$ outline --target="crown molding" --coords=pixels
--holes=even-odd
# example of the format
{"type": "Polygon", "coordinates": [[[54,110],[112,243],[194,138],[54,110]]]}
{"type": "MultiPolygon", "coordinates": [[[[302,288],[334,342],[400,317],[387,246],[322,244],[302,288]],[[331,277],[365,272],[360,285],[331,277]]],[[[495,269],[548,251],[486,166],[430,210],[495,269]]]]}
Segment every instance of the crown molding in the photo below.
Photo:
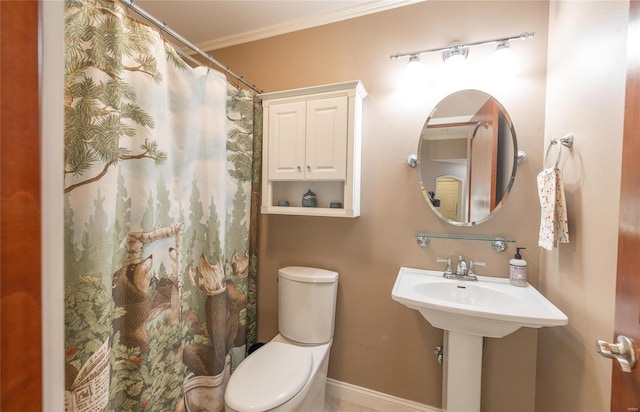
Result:
{"type": "Polygon", "coordinates": [[[319,15],[308,18],[297,19],[288,22],[215,39],[197,44],[201,50],[209,51],[267,38],[292,32],[328,24],[388,10],[425,1],[426,0],[380,0],[344,8],[340,10],[319,15]]]}

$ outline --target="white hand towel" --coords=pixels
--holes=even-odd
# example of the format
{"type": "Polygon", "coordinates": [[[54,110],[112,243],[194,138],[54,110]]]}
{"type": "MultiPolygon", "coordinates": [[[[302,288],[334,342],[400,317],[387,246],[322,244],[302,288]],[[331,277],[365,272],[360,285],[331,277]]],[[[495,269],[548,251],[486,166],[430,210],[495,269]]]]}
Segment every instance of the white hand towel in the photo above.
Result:
{"type": "Polygon", "coordinates": [[[569,243],[568,224],[564,189],[560,170],[554,167],[543,170],[537,177],[537,182],[541,208],[541,220],[538,245],[548,250],[552,250],[559,243],[569,243]]]}

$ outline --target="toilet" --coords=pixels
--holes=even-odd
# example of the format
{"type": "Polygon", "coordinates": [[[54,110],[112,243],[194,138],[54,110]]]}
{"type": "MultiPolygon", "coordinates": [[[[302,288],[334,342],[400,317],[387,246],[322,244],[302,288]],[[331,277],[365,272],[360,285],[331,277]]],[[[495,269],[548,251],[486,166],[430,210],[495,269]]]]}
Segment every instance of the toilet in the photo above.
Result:
{"type": "Polygon", "coordinates": [[[240,363],[229,379],[225,393],[225,410],[239,412],[256,412],[323,411],[329,356],[333,336],[337,290],[338,273],[323,269],[295,266],[281,268],[278,272],[278,322],[279,334],[272,340],[255,351],[240,363]]]}

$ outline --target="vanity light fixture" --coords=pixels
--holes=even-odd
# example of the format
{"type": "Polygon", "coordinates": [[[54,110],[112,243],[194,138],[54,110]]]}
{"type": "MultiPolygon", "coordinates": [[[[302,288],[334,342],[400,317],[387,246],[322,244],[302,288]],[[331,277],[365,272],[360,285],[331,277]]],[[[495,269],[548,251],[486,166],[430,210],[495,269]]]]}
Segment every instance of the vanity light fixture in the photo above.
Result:
{"type": "Polygon", "coordinates": [[[409,57],[409,61],[406,67],[406,70],[408,74],[411,78],[416,78],[414,77],[420,76],[423,69],[424,68],[420,61],[420,59],[418,55],[414,55],[409,57]]]}
{"type": "Polygon", "coordinates": [[[401,78],[405,85],[413,85],[409,87],[413,87],[418,84],[421,84],[427,76],[425,72],[425,67],[420,61],[420,57],[416,55],[414,56],[410,56],[408,64],[404,68],[402,77],[401,78]]]}
{"type": "Polygon", "coordinates": [[[448,49],[443,51],[442,56],[443,61],[448,64],[453,65],[458,65],[465,61],[469,53],[468,47],[465,47],[464,43],[459,42],[455,42],[450,45],[448,49]]]}
{"type": "Polygon", "coordinates": [[[496,53],[510,53],[512,52],[509,41],[508,40],[506,41],[499,42],[497,46],[496,47],[496,53]]]}
{"type": "Polygon", "coordinates": [[[508,70],[510,70],[516,66],[517,64],[511,48],[509,41],[505,41],[497,43],[496,50],[492,58],[496,62],[496,66],[499,67],[505,68],[508,70]]]}
{"type": "Polygon", "coordinates": [[[469,53],[469,48],[479,46],[490,44],[497,44],[496,52],[506,52],[510,51],[510,41],[515,40],[525,40],[533,38],[536,32],[526,32],[517,35],[468,43],[454,42],[447,46],[409,52],[397,53],[390,55],[391,60],[405,57],[409,57],[409,62],[418,61],[420,55],[429,53],[442,52],[443,61],[448,62],[456,60],[465,60],[469,53]]]}

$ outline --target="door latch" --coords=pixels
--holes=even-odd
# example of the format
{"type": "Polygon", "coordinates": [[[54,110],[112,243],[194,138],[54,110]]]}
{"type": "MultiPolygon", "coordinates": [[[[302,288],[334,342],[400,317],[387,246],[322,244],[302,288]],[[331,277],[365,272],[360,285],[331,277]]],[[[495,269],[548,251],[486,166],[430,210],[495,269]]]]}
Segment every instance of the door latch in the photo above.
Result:
{"type": "Polygon", "coordinates": [[[633,341],[629,338],[623,335],[619,335],[616,341],[616,345],[602,340],[596,340],[596,351],[603,356],[607,358],[616,359],[620,365],[623,372],[630,373],[636,362],[636,356],[633,341]]]}

